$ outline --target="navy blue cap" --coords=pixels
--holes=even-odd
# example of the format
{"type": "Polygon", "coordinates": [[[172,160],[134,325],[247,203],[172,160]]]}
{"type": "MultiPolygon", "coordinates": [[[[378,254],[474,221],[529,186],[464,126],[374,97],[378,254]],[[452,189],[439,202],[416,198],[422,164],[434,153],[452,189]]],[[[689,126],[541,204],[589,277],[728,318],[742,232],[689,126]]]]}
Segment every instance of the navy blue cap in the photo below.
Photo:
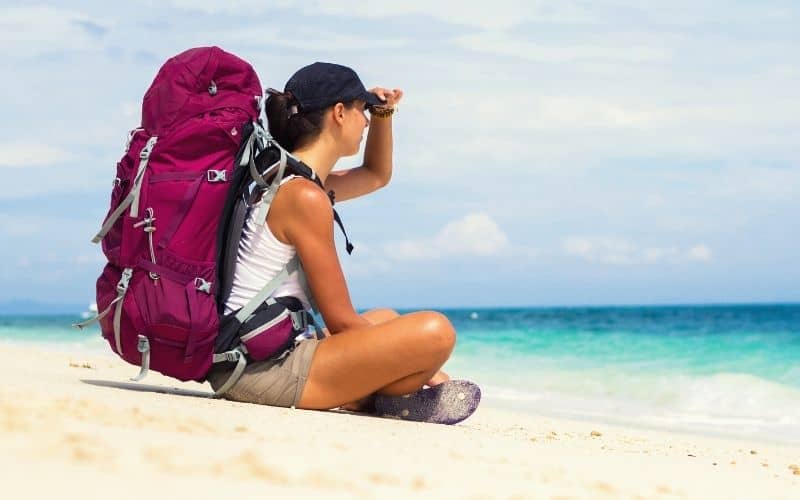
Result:
{"type": "Polygon", "coordinates": [[[346,103],[357,99],[365,101],[367,108],[384,104],[375,94],[367,91],[355,71],[348,67],[332,63],[316,62],[298,70],[289,80],[286,84],[284,92],[290,92],[296,100],[300,111],[311,111],[324,109],[339,102],[346,103]]]}

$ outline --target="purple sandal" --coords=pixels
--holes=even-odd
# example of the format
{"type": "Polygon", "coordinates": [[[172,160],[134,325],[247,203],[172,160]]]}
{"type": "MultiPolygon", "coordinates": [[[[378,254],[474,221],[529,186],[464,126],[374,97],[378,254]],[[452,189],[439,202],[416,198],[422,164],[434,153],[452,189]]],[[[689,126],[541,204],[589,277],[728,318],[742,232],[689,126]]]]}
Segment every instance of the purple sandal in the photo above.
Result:
{"type": "Polygon", "coordinates": [[[449,380],[430,388],[421,389],[411,394],[403,396],[393,396],[377,395],[375,399],[376,414],[380,416],[420,422],[437,423],[451,425],[462,421],[469,417],[477,408],[481,398],[480,388],[474,383],[464,380],[449,380]]]}

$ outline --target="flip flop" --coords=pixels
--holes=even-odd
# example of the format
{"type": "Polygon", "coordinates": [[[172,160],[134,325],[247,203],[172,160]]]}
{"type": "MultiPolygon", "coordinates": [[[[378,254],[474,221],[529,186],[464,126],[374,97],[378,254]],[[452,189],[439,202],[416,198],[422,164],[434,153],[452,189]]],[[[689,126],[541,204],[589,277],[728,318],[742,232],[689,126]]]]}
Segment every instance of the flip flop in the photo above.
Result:
{"type": "Polygon", "coordinates": [[[380,416],[412,421],[444,424],[451,425],[462,421],[469,417],[477,408],[481,398],[480,388],[474,383],[464,380],[449,380],[430,388],[421,389],[411,394],[402,396],[395,396],[377,395],[375,399],[376,414],[380,416]]]}

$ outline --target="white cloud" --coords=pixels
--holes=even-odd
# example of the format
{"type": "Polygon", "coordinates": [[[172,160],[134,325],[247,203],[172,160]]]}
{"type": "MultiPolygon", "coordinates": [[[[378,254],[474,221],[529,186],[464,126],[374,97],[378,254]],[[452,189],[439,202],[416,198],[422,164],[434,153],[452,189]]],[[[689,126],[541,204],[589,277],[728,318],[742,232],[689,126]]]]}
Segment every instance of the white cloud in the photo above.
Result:
{"type": "Polygon", "coordinates": [[[80,50],[96,48],[96,38],[86,26],[101,28],[99,23],[83,13],[70,10],[38,6],[40,7],[0,7],[0,44],[3,48],[3,56],[21,58],[29,57],[44,53],[68,50],[80,50]]]}
{"type": "Polygon", "coordinates": [[[498,0],[488,3],[483,2],[445,1],[431,2],[427,0],[406,0],[402,2],[364,2],[360,0],[316,1],[307,1],[288,0],[269,2],[261,0],[233,0],[225,2],[219,2],[215,0],[171,0],[171,4],[177,7],[206,13],[245,14],[261,13],[277,8],[301,8],[303,13],[309,15],[329,15],[339,17],[378,19],[408,15],[422,15],[444,22],[472,26],[485,29],[501,29],[527,22],[566,23],[583,23],[592,22],[593,18],[586,10],[568,2],[560,2],[556,4],[551,2],[524,0],[498,0]]]}
{"type": "Polygon", "coordinates": [[[357,0],[351,0],[343,2],[318,2],[314,9],[328,14],[357,16],[372,19],[377,19],[395,16],[415,14],[426,15],[443,22],[468,25],[486,29],[501,29],[528,22],[569,23],[584,23],[591,22],[592,18],[587,11],[569,2],[560,2],[556,4],[552,2],[525,0],[496,0],[492,2],[468,2],[452,0],[448,1],[431,2],[427,0],[406,0],[402,2],[364,2],[357,0]]]}
{"type": "Polygon", "coordinates": [[[385,253],[392,258],[399,260],[415,260],[434,259],[446,256],[455,256],[460,255],[482,257],[497,255],[510,250],[510,244],[507,236],[489,215],[482,213],[474,213],[447,224],[432,238],[427,239],[399,241],[387,244],[384,248],[385,253]]]}
{"type": "Polygon", "coordinates": [[[6,215],[7,214],[0,214],[0,234],[12,241],[16,237],[27,238],[40,232],[47,222],[44,218],[40,217],[6,215]]]}
{"type": "Polygon", "coordinates": [[[692,247],[688,252],[688,258],[691,260],[704,261],[708,261],[712,260],[713,254],[712,250],[704,244],[700,244],[692,247]]]}
{"type": "Polygon", "coordinates": [[[587,239],[576,237],[570,237],[565,240],[563,244],[564,249],[567,254],[577,256],[588,258],[591,254],[593,250],[594,244],[587,239]]]}
{"type": "Polygon", "coordinates": [[[711,261],[712,250],[703,244],[694,246],[685,252],[681,252],[675,245],[665,247],[651,246],[642,247],[624,239],[609,237],[602,237],[592,238],[573,236],[565,239],[562,245],[564,253],[587,261],[621,265],[639,263],[675,262],[687,260],[696,261],[711,261]]]}
{"type": "Polygon", "coordinates": [[[141,120],[141,104],[137,102],[123,102],[120,106],[121,114],[131,123],[139,123],[141,120]]]}
{"type": "MultiPolygon", "coordinates": [[[[88,220],[84,217],[69,218],[70,213],[63,212],[63,206],[60,213],[55,207],[50,215],[6,214],[0,214],[0,235],[3,241],[16,241],[21,244],[15,248],[19,252],[32,251],[31,256],[40,256],[47,252],[59,251],[51,255],[70,254],[72,247],[80,249],[80,253],[87,253],[84,249],[89,248],[89,253],[100,252],[100,247],[89,243],[90,239],[100,226],[103,220],[88,220]]],[[[71,261],[70,257],[63,258],[71,261]]]]}
{"type": "Polygon", "coordinates": [[[696,174],[694,182],[698,184],[706,182],[709,187],[709,193],[739,203],[744,201],[761,202],[765,200],[778,201],[796,201],[800,196],[800,161],[795,161],[787,168],[775,168],[758,165],[733,167],[726,170],[723,175],[713,173],[703,172],[696,174]]]}
{"type": "Polygon", "coordinates": [[[62,164],[73,160],[74,156],[67,151],[57,147],[44,144],[24,141],[26,142],[8,142],[0,143],[0,167],[29,167],[44,166],[56,164],[62,164]]]}
{"type": "Polygon", "coordinates": [[[479,213],[468,215],[459,220],[448,223],[438,234],[435,240],[438,246],[448,254],[466,254],[482,256],[487,256],[495,254],[507,248],[509,243],[506,235],[487,214],[479,213]]]}
{"type": "Polygon", "coordinates": [[[674,247],[663,248],[655,247],[647,247],[642,250],[642,257],[645,262],[656,262],[661,260],[673,258],[678,255],[678,250],[674,247]]]}
{"type": "Polygon", "coordinates": [[[643,208],[651,209],[663,207],[666,205],[667,201],[665,197],[661,194],[657,193],[650,193],[643,196],[642,201],[643,208]]]}
{"type": "Polygon", "coordinates": [[[293,27],[290,32],[274,27],[254,26],[256,27],[240,29],[218,33],[212,38],[223,41],[227,44],[236,44],[240,43],[261,45],[265,39],[271,40],[269,45],[311,51],[357,51],[381,49],[397,49],[406,46],[411,42],[411,38],[386,38],[358,36],[349,33],[333,32],[322,29],[303,26],[293,27]],[[287,33],[292,33],[288,38],[287,33]]]}
{"type": "Polygon", "coordinates": [[[229,0],[222,2],[215,0],[170,0],[169,3],[175,7],[188,10],[210,14],[256,14],[277,8],[283,8],[292,7],[300,2],[293,0],[274,0],[270,1],[260,0],[229,0]]]}
{"type": "Polygon", "coordinates": [[[96,251],[89,253],[82,253],[77,255],[74,260],[75,264],[82,265],[87,265],[103,264],[107,261],[105,257],[99,247],[94,247],[96,251]]]}
{"type": "Polygon", "coordinates": [[[625,240],[616,238],[602,238],[592,239],[580,237],[568,237],[563,244],[563,248],[567,255],[576,256],[591,261],[596,261],[615,264],[625,264],[631,262],[634,258],[635,248],[632,244],[625,240]]]}
{"type": "Polygon", "coordinates": [[[453,43],[462,48],[476,52],[505,56],[510,56],[537,62],[552,63],[567,63],[592,61],[633,63],[658,62],[668,61],[672,56],[672,52],[668,49],[661,47],[640,45],[614,46],[592,45],[547,45],[542,43],[526,41],[502,32],[486,32],[462,36],[454,39],[453,43]]]}

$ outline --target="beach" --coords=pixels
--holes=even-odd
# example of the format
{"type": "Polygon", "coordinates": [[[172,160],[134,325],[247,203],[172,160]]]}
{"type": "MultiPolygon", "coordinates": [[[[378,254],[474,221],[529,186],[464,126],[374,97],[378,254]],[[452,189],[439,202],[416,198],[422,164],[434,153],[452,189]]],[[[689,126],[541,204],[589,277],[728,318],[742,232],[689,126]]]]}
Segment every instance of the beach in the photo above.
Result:
{"type": "Polygon", "coordinates": [[[500,410],[484,404],[471,418],[455,426],[413,423],[333,411],[326,412],[276,408],[210,399],[208,385],[179,382],[153,373],[140,384],[127,381],[138,369],[106,355],[3,342],[0,347],[4,362],[0,371],[0,457],[10,498],[140,498],[144,497],[215,498],[257,494],[275,498],[723,498],[796,498],[800,497],[800,447],[769,441],[647,429],[588,420],[574,420],[500,410]]]}

